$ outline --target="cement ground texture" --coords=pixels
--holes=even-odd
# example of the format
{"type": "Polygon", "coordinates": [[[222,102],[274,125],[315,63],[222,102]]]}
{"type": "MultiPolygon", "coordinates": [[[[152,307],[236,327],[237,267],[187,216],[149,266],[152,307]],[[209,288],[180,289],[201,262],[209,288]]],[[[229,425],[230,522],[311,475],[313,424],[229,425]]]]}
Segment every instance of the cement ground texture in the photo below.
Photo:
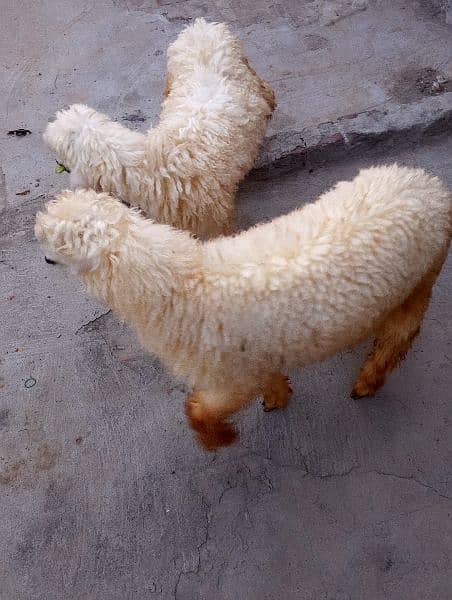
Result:
{"type": "Polygon", "coordinates": [[[439,280],[420,336],[404,362],[376,398],[356,404],[348,398],[351,385],[368,345],[292,374],[294,400],[285,412],[265,414],[257,403],[239,417],[240,441],[234,446],[209,455],[196,446],[183,416],[184,389],[139,347],[132,334],[104,308],[95,303],[64,269],[46,264],[33,236],[34,214],[68,179],[53,173],[54,161],[41,142],[42,131],[57,109],[76,101],[85,102],[134,128],[144,129],[157,120],[163,84],[166,46],[194,16],[227,21],[243,41],[251,61],[275,88],[279,106],[255,170],[241,187],[238,199],[238,226],[243,228],[286,212],[318,196],[338,180],[352,178],[361,167],[381,162],[423,166],[452,185],[452,38],[450,2],[444,0],[232,2],[124,0],[41,2],[2,0],[0,28],[1,61],[0,282],[0,600],[368,600],[449,600],[452,596],[452,492],[451,405],[452,369],[451,326],[452,256],[439,280]],[[20,127],[32,132],[22,138],[6,133],[20,127]]]}

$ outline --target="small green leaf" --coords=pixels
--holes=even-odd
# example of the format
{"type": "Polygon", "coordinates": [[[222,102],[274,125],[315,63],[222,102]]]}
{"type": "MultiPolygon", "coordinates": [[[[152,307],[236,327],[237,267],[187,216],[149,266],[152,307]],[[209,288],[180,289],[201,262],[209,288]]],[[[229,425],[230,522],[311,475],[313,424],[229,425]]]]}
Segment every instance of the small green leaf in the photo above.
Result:
{"type": "Polygon", "coordinates": [[[70,170],[63,164],[56,160],[57,165],[55,168],[55,173],[60,174],[64,172],[70,173],[70,170]]]}

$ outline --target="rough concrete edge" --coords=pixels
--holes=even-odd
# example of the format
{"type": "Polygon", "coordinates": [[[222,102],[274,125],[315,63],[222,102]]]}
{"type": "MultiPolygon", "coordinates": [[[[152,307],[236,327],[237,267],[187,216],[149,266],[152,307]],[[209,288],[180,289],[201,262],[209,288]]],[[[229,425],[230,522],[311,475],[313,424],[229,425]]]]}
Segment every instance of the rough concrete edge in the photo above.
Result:
{"type": "Polygon", "coordinates": [[[452,0],[432,0],[433,5],[441,16],[443,17],[447,24],[452,24],[452,0]]]}
{"type": "Polygon", "coordinates": [[[452,92],[447,92],[440,96],[430,97],[416,104],[402,105],[387,104],[382,108],[340,117],[337,121],[324,123],[298,131],[283,131],[265,139],[262,149],[253,170],[254,175],[273,175],[277,172],[295,169],[361,154],[369,150],[384,149],[392,146],[420,142],[424,137],[433,136],[452,131],[452,92]]]}

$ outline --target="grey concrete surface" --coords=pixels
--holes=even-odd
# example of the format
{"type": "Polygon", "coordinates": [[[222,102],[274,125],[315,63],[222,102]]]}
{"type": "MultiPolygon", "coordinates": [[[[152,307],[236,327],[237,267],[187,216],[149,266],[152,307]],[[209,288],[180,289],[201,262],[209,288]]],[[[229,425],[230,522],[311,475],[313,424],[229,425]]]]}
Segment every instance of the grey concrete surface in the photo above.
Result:
{"type": "Polygon", "coordinates": [[[46,265],[33,236],[34,213],[68,180],[53,173],[53,159],[42,146],[40,134],[57,107],[82,100],[140,129],[156,120],[163,85],[164,49],[190,17],[201,15],[229,21],[244,40],[248,54],[277,90],[279,106],[260,165],[277,167],[256,172],[243,183],[237,202],[240,228],[276,216],[314,198],[339,179],[351,178],[361,166],[390,161],[424,166],[452,185],[452,139],[448,131],[451,30],[446,28],[447,7],[441,0],[401,2],[314,1],[310,2],[153,2],[142,0],[88,2],[1,2],[2,111],[0,193],[0,321],[0,600],[280,600],[449,600],[452,586],[451,343],[452,256],[440,277],[421,334],[405,361],[375,399],[356,404],[347,397],[366,346],[292,375],[295,394],[285,412],[265,414],[257,403],[239,417],[240,441],[231,448],[209,455],[196,446],[183,416],[184,388],[141,350],[130,332],[90,298],[64,269],[46,265]],[[322,165],[317,151],[302,153],[297,146],[322,146],[334,128],[364,136],[358,152],[326,153],[322,165]],[[405,75],[429,68],[445,74],[441,90],[433,95],[422,78],[405,75]],[[283,175],[277,164],[288,155],[299,170],[283,175]],[[21,138],[4,135],[17,127],[27,127],[33,134],[21,138]],[[390,129],[400,132],[387,144],[378,143],[390,129]],[[374,134],[363,134],[374,113],[374,134]]]}

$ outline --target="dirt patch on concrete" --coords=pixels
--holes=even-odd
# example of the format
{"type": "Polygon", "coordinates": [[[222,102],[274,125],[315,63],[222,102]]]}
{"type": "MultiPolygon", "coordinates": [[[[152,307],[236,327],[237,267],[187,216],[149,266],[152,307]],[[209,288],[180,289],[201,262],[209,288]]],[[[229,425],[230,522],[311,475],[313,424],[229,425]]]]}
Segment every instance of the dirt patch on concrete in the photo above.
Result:
{"type": "Polygon", "coordinates": [[[400,77],[392,87],[391,91],[394,98],[402,104],[408,104],[427,96],[434,96],[452,90],[452,84],[444,73],[439,70],[432,67],[421,68],[409,67],[401,72],[400,77]]]}
{"type": "Polygon", "coordinates": [[[45,442],[31,450],[28,456],[14,458],[11,456],[0,472],[0,485],[7,486],[18,486],[33,487],[42,473],[51,471],[56,466],[59,454],[60,452],[45,442]]]}

